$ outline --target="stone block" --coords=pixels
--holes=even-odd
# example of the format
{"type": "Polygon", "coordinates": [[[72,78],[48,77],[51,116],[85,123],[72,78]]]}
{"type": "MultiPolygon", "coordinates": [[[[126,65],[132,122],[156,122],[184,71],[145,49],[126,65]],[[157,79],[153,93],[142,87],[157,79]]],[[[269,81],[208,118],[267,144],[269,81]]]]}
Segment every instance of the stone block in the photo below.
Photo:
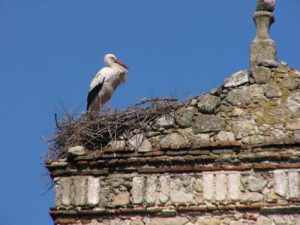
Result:
{"type": "Polygon", "coordinates": [[[169,200],[170,192],[170,177],[168,176],[161,176],[159,177],[160,189],[159,200],[161,203],[165,203],[169,200]]]}
{"type": "Polygon", "coordinates": [[[264,86],[264,93],[266,97],[271,98],[281,97],[282,96],[282,92],[281,91],[278,87],[271,85],[268,84],[264,86]]]}
{"type": "Polygon", "coordinates": [[[176,190],[178,191],[172,190],[170,193],[170,197],[171,201],[177,205],[184,205],[182,204],[188,205],[192,205],[196,204],[195,200],[194,199],[194,194],[192,193],[187,193],[183,190],[176,190]]]}
{"type": "Polygon", "coordinates": [[[72,186],[72,179],[69,177],[63,177],[60,182],[62,189],[62,196],[61,203],[66,206],[68,206],[72,204],[72,186]]]}
{"type": "Polygon", "coordinates": [[[166,129],[174,127],[175,123],[175,121],[174,117],[168,115],[164,115],[166,116],[163,116],[157,119],[155,123],[155,126],[159,128],[162,127],[162,128],[166,128],[166,129]]]}
{"type": "Polygon", "coordinates": [[[241,181],[241,177],[240,173],[229,173],[228,176],[228,183],[227,181],[228,189],[228,198],[231,200],[235,200],[235,201],[239,199],[240,197],[240,191],[241,181]]]}
{"type": "Polygon", "coordinates": [[[73,146],[75,147],[70,147],[67,151],[70,157],[71,156],[80,156],[85,154],[85,150],[84,146],[73,146]]]}
{"type": "Polygon", "coordinates": [[[125,191],[127,192],[122,192],[117,195],[113,197],[112,201],[112,205],[116,207],[117,206],[125,206],[129,204],[130,202],[130,196],[129,192],[125,191]]]}
{"type": "Polygon", "coordinates": [[[194,114],[196,113],[196,109],[194,108],[189,110],[185,108],[182,109],[177,111],[176,110],[175,118],[176,122],[180,128],[186,128],[191,126],[194,114]]]}
{"type": "Polygon", "coordinates": [[[286,105],[287,109],[295,115],[300,115],[300,92],[294,92],[296,93],[291,93],[288,97],[286,103],[286,105]]]}
{"type": "Polygon", "coordinates": [[[73,177],[74,193],[74,203],[77,207],[78,206],[86,205],[86,177],[81,177],[77,176],[79,177],[73,177]]]}
{"type": "Polygon", "coordinates": [[[95,177],[88,177],[87,180],[87,204],[90,205],[97,205],[99,203],[100,185],[100,179],[95,177]]]}
{"type": "Polygon", "coordinates": [[[177,146],[184,145],[188,144],[188,142],[184,137],[179,134],[175,133],[172,133],[168,135],[162,139],[161,138],[160,144],[162,148],[167,148],[173,145],[173,146],[177,146]]]}
{"type": "Polygon", "coordinates": [[[63,192],[61,184],[61,178],[56,178],[54,179],[55,185],[55,203],[56,207],[58,207],[62,205],[62,190],[63,192]]]}
{"type": "Polygon", "coordinates": [[[216,174],[215,177],[215,184],[216,192],[215,197],[217,201],[224,201],[226,199],[227,195],[227,175],[225,174],[216,174]]]}
{"type": "Polygon", "coordinates": [[[294,171],[286,173],[288,174],[288,193],[289,193],[288,197],[291,198],[298,198],[299,196],[299,172],[297,171],[294,171]]]}
{"type": "Polygon", "coordinates": [[[175,217],[173,218],[151,218],[148,225],[185,225],[189,220],[187,218],[183,217],[175,217]]]}
{"type": "Polygon", "coordinates": [[[241,70],[233,74],[224,80],[223,85],[223,86],[227,88],[232,87],[236,87],[249,82],[249,74],[247,70],[241,70]]]}
{"type": "Polygon", "coordinates": [[[254,79],[256,83],[260,84],[264,84],[268,82],[270,79],[272,74],[270,69],[266,67],[258,66],[260,67],[256,67],[252,69],[251,74],[254,79]]]}
{"type": "Polygon", "coordinates": [[[199,112],[206,114],[209,114],[214,113],[215,109],[221,104],[221,102],[220,98],[209,94],[207,94],[200,96],[198,99],[198,108],[199,112]]]}
{"type": "Polygon", "coordinates": [[[250,191],[255,192],[259,192],[263,190],[263,189],[267,184],[267,180],[259,175],[260,174],[253,174],[249,177],[248,178],[246,182],[247,188],[250,191]]]}
{"type": "Polygon", "coordinates": [[[145,182],[145,178],[143,177],[134,177],[132,183],[131,196],[132,194],[132,203],[135,204],[141,204],[143,201],[144,190],[145,182]]]}
{"type": "Polygon", "coordinates": [[[300,130],[300,118],[295,118],[297,119],[294,119],[290,121],[286,124],[286,128],[289,130],[300,130]]]}
{"type": "Polygon", "coordinates": [[[269,218],[264,216],[259,216],[257,220],[256,225],[273,225],[273,223],[272,219],[269,218]]]}
{"type": "Polygon", "coordinates": [[[219,225],[221,224],[221,220],[218,218],[210,217],[212,218],[206,218],[200,219],[197,221],[197,225],[219,225]]]}
{"type": "Polygon", "coordinates": [[[286,197],[288,192],[288,179],[285,171],[280,170],[276,170],[275,172],[274,170],[274,189],[275,193],[282,197],[286,197]]]}
{"type": "Polygon", "coordinates": [[[155,204],[156,200],[156,188],[157,177],[153,176],[151,177],[147,176],[149,177],[146,177],[145,186],[145,192],[144,199],[146,202],[146,203],[151,205],[155,204]]]}
{"type": "Polygon", "coordinates": [[[210,173],[206,173],[204,174],[203,175],[203,180],[202,178],[203,188],[203,195],[204,199],[211,201],[214,199],[215,195],[215,189],[214,174],[210,173]]]}
{"type": "Polygon", "coordinates": [[[215,139],[216,137],[216,141],[235,141],[235,137],[234,133],[225,131],[221,131],[216,135],[215,139]]]}
{"type": "Polygon", "coordinates": [[[225,126],[225,122],[224,119],[218,116],[214,115],[210,115],[198,114],[198,115],[194,117],[194,120],[192,126],[194,133],[198,134],[199,133],[204,133],[213,131],[217,131],[224,130],[225,126]]]}
{"type": "Polygon", "coordinates": [[[255,192],[246,192],[248,193],[243,193],[241,196],[241,202],[246,203],[260,202],[263,201],[264,196],[262,194],[255,192]]]}
{"type": "Polygon", "coordinates": [[[254,85],[246,86],[242,86],[238,88],[231,90],[228,94],[226,98],[226,101],[231,104],[235,106],[244,105],[242,104],[247,104],[254,100],[259,100],[264,99],[263,87],[261,85],[253,84],[254,85]]]}

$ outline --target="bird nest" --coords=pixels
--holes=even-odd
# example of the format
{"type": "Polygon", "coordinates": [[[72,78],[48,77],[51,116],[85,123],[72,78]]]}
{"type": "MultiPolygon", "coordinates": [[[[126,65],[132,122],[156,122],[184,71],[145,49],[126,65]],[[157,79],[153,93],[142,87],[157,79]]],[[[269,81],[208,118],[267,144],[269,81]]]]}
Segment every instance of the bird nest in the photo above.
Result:
{"type": "Polygon", "coordinates": [[[79,145],[84,147],[89,150],[100,150],[111,141],[123,137],[130,138],[135,132],[146,132],[149,127],[156,119],[164,115],[174,115],[174,112],[180,108],[188,105],[189,100],[183,101],[179,101],[173,98],[156,98],[143,100],[138,103],[130,107],[123,111],[106,113],[92,112],[85,113],[79,116],[69,114],[61,121],[57,121],[56,116],[56,130],[53,139],[49,140],[49,146],[47,158],[53,160],[66,157],[68,147],[70,147],[79,145]]]}

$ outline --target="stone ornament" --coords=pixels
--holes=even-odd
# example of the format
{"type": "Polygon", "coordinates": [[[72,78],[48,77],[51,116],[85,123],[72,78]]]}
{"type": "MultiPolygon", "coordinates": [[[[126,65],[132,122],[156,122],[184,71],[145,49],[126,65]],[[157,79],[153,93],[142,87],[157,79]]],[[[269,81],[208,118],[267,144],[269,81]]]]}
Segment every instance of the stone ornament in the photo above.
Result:
{"type": "Polygon", "coordinates": [[[275,7],[275,0],[257,0],[257,9],[255,10],[260,11],[266,11],[273,12],[275,7]]]}

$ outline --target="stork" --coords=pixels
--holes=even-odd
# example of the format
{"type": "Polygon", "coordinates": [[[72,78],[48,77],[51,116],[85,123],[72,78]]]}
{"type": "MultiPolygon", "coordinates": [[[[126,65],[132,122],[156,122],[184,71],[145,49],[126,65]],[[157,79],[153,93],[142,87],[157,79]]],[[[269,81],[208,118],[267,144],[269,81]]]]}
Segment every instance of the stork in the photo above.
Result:
{"type": "Polygon", "coordinates": [[[103,104],[107,102],[107,111],[110,111],[110,99],[113,93],[118,86],[126,81],[127,77],[127,73],[128,67],[116,58],[115,54],[106,54],[104,58],[104,62],[106,66],[101,69],[95,76],[93,80],[91,81],[87,98],[87,111],[102,111],[103,104]]]}

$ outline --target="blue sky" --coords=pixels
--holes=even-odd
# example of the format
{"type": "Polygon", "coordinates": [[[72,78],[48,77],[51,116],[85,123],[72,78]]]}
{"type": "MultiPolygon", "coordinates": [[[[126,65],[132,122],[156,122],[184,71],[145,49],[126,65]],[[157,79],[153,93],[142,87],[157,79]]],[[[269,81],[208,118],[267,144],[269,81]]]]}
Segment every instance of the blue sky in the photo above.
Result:
{"type": "MultiPolygon", "coordinates": [[[[150,97],[176,95],[180,98],[186,98],[198,95],[220,85],[225,77],[241,69],[249,68],[249,47],[255,32],[252,16],[255,9],[255,0],[191,0],[187,1],[179,0],[87,0],[0,0],[0,98],[1,102],[0,131],[0,145],[1,149],[0,166],[1,225],[9,225],[26,224],[30,225],[53,224],[47,209],[54,205],[54,194],[52,190],[45,194],[49,180],[42,160],[48,147],[43,138],[50,138],[54,130],[54,112],[63,115],[62,103],[66,109],[78,113],[84,112],[85,101],[89,84],[94,75],[103,65],[103,56],[107,53],[114,53],[130,67],[128,82],[117,90],[112,99],[112,108],[124,109],[144,97],[150,97]]],[[[300,0],[277,0],[276,22],[273,26],[271,33],[278,46],[278,59],[288,62],[290,66],[300,69],[300,25],[300,0]]]]}

